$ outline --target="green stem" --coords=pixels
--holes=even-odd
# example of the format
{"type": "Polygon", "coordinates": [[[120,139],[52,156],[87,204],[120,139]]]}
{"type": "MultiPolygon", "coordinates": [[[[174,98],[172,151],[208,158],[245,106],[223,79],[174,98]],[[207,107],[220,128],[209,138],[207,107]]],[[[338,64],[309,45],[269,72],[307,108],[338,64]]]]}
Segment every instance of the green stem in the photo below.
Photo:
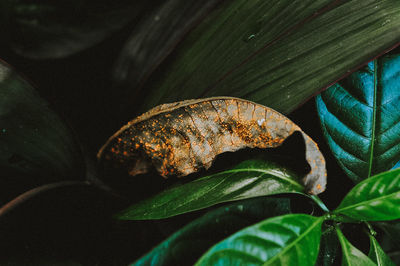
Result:
{"type": "Polygon", "coordinates": [[[310,195],[312,196],[309,196],[322,210],[326,212],[330,212],[326,205],[325,205],[319,197],[315,195],[310,195]]]}

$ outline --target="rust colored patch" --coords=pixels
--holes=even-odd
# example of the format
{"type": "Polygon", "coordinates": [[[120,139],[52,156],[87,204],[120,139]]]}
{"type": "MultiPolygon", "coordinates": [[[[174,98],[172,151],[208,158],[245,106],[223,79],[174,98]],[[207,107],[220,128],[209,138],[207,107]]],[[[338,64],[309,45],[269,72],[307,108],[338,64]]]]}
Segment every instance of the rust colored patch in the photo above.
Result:
{"type": "Polygon", "coordinates": [[[315,142],[295,124],[283,115],[270,108],[242,99],[230,97],[216,97],[203,99],[191,100],[157,106],[131,121],[112,136],[100,150],[97,156],[100,161],[117,168],[124,168],[132,176],[147,172],[153,165],[162,177],[166,178],[171,175],[186,176],[203,168],[208,169],[217,155],[228,151],[233,152],[247,147],[254,148],[272,148],[280,146],[287,137],[298,131],[302,134],[306,148],[306,159],[312,170],[304,177],[303,181],[310,194],[318,194],[325,190],[326,182],[326,176],[325,161],[315,142]]]}

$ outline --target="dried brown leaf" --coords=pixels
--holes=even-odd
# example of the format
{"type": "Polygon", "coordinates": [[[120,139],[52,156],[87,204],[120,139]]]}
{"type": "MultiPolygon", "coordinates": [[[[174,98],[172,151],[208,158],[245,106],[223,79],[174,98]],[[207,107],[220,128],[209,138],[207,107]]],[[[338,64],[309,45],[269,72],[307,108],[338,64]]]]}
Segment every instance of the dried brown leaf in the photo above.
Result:
{"type": "Polygon", "coordinates": [[[113,167],[127,169],[131,176],[148,172],[151,167],[155,167],[161,176],[166,177],[174,175],[179,177],[188,175],[196,172],[203,168],[208,169],[218,154],[235,151],[245,148],[272,148],[280,146],[285,140],[297,130],[302,134],[306,147],[306,159],[312,170],[302,179],[310,194],[318,194],[325,190],[326,182],[325,160],[316,143],[295,124],[283,115],[272,109],[250,101],[231,97],[214,97],[212,98],[190,100],[157,106],[131,121],[112,136],[99,151],[98,156],[99,161],[113,167]]]}

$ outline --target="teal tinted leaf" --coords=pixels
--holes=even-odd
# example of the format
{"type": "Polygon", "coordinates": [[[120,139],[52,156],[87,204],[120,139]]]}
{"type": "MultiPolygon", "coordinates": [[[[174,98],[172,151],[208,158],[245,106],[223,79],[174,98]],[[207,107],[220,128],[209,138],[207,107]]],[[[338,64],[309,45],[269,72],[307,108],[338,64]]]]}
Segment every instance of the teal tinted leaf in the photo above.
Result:
{"type": "Polygon", "coordinates": [[[25,1],[6,0],[0,2],[0,16],[2,40],[7,41],[12,49],[19,54],[31,58],[39,59],[52,58],[59,58],[74,54],[92,46],[100,42],[112,34],[137,17],[146,8],[150,1],[132,1],[124,0],[120,1],[104,0],[95,1],[87,0],[34,1],[25,1]]]}
{"type": "Polygon", "coordinates": [[[334,85],[317,97],[317,107],[325,137],[333,153],[348,176],[356,182],[381,172],[391,169],[400,159],[400,107],[398,103],[400,98],[400,53],[385,55],[376,60],[371,62],[364,68],[354,73],[347,78],[334,85]]]}
{"type": "MultiPolygon", "coordinates": [[[[146,16],[134,29],[120,54],[114,70],[114,79],[118,87],[121,87],[126,90],[130,90],[138,86],[143,82],[172,51],[180,40],[208,13],[222,0],[194,1],[196,0],[168,0],[157,8],[153,10],[151,14],[146,16]]],[[[129,100],[121,97],[122,101],[129,100]]]]}
{"type": "Polygon", "coordinates": [[[179,100],[222,95],[228,95],[248,99],[268,106],[283,113],[288,113],[318,91],[339,79],[352,70],[369,61],[382,52],[397,44],[400,39],[400,3],[396,0],[385,0],[378,3],[374,0],[335,1],[329,0],[284,0],[263,1],[259,0],[240,0],[236,1],[225,1],[189,34],[160,69],[150,77],[148,82],[139,93],[135,90],[134,94],[143,96],[130,99],[144,111],[161,103],[174,102],[179,100]]]}
{"type": "Polygon", "coordinates": [[[351,244],[345,237],[339,228],[337,228],[337,233],[342,249],[342,265],[351,266],[372,266],[376,265],[371,259],[351,244]]]}
{"type": "Polygon", "coordinates": [[[334,212],[334,213],[344,215],[353,219],[364,221],[378,221],[400,219],[400,208],[398,208],[400,201],[400,169],[396,169],[376,175],[359,183],[348,193],[334,212]]]}
{"type": "Polygon", "coordinates": [[[290,200],[287,198],[268,198],[262,197],[260,198],[245,200],[216,209],[193,221],[175,233],[133,264],[134,265],[193,265],[201,256],[205,252],[216,243],[243,228],[259,222],[264,219],[271,217],[285,214],[290,212],[290,200]]]}
{"type": "Polygon", "coordinates": [[[41,98],[31,85],[20,77],[8,66],[0,61],[0,181],[3,195],[16,187],[22,188],[26,185],[38,185],[44,182],[52,182],[69,179],[80,179],[84,177],[83,159],[80,148],[70,130],[63,122],[49,107],[48,103],[41,98]]]}
{"type": "Polygon", "coordinates": [[[167,189],[160,193],[145,200],[131,206],[119,214],[118,218],[124,220],[132,220],[161,219],[204,208],[220,203],[261,196],[272,195],[282,193],[299,193],[304,192],[304,187],[297,176],[283,167],[271,162],[259,160],[249,160],[241,163],[234,168],[197,179],[193,181],[167,189]]]}
{"type": "Polygon", "coordinates": [[[228,238],[217,244],[202,256],[196,265],[314,265],[317,259],[321,234],[321,226],[324,219],[302,214],[290,214],[269,219],[240,231],[228,238]]]}
{"type": "Polygon", "coordinates": [[[375,237],[371,235],[369,235],[370,239],[370,248],[369,252],[368,257],[379,266],[393,266],[395,265],[384,251],[383,251],[375,237]]]}

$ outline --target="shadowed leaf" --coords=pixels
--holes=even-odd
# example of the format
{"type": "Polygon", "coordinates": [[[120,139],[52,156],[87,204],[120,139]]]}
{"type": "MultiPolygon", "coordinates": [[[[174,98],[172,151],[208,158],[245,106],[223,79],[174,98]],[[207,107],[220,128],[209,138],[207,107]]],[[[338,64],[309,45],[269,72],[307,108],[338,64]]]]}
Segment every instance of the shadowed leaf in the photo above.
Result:
{"type": "Polygon", "coordinates": [[[374,236],[370,235],[369,234],[370,240],[370,248],[369,252],[368,257],[379,266],[393,266],[395,265],[391,260],[385,253],[382,249],[377,241],[374,236]]]}

